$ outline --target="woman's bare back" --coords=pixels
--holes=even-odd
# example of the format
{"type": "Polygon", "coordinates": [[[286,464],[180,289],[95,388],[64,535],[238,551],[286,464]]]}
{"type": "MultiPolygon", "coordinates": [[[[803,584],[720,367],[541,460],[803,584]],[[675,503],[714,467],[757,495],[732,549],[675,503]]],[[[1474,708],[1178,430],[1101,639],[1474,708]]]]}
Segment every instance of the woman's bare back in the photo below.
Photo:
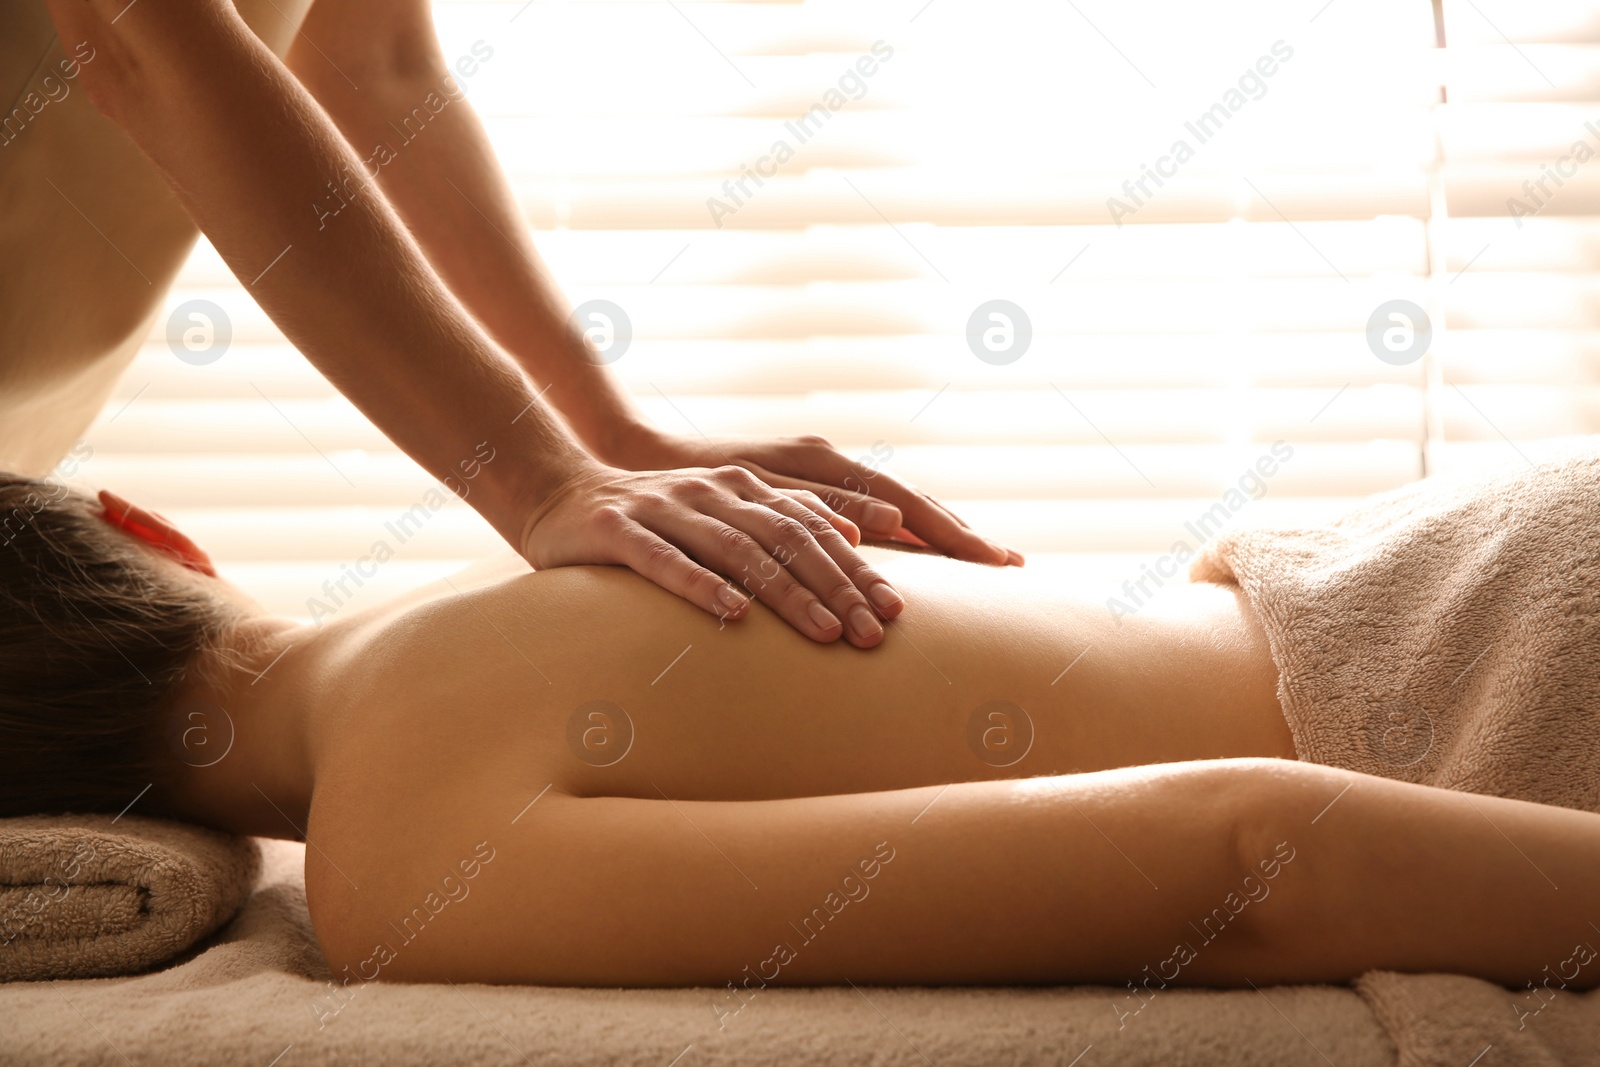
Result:
{"type": "Polygon", "coordinates": [[[363,782],[417,763],[441,773],[496,767],[492,780],[516,792],[552,785],[577,795],[749,800],[869,791],[961,781],[1063,773],[1178,760],[1243,756],[1294,757],[1264,641],[1234,591],[1212,585],[1175,589],[1155,611],[1114,623],[1103,607],[1035,575],[881,550],[872,554],[914,606],[874,651],[799,641],[765,609],[737,623],[719,623],[620,568],[569,568],[537,574],[510,560],[506,577],[474,587],[457,582],[371,625],[341,687],[361,695],[345,708],[328,749],[346,754],[330,772],[363,782]]]}

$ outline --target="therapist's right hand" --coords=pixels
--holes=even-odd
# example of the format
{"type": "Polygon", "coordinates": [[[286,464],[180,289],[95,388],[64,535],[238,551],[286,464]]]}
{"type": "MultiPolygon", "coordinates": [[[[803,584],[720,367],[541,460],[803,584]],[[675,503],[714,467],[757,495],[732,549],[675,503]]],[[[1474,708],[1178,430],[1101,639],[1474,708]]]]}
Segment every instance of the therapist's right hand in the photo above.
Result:
{"type": "Polygon", "coordinates": [[[883,640],[882,620],[895,618],[905,606],[899,594],[856,553],[860,531],[811,492],[776,490],[743,468],[733,466],[636,472],[592,464],[565,481],[536,508],[524,527],[519,549],[530,564],[539,569],[582,564],[621,564],[721,619],[739,619],[748,612],[750,596],[760,600],[801,633],[818,642],[831,642],[843,636],[856,647],[872,648],[883,640]]]}

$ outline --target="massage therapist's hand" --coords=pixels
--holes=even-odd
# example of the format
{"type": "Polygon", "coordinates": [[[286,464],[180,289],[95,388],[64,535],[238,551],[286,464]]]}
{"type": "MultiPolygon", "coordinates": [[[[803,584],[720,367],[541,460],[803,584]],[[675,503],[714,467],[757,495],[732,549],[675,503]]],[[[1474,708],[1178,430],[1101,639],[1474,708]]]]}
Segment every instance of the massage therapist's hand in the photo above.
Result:
{"type": "Polygon", "coordinates": [[[520,543],[523,556],[538,569],[580,564],[621,564],[720,618],[736,619],[748,612],[750,595],[760,600],[803,634],[822,643],[843,636],[858,647],[874,647],[884,637],[880,618],[893,619],[904,607],[900,596],[854,550],[860,531],[809,491],[777,491],[740,466],[634,472],[592,463],[583,467],[546,498],[530,518],[520,543]]]}
{"type": "Polygon", "coordinates": [[[758,439],[703,439],[637,430],[624,450],[617,453],[613,461],[633,469],[646,470],[677,467],[735,465],[748,470],[766,484],[784,490],[809,492],[859,527],[869,540],[896,540],[929,547],[956,559],[994,565],[1023,565],[1023,555],[981,537],[938,502],[866,463],[853,462],[819,436],[758,439]]]}

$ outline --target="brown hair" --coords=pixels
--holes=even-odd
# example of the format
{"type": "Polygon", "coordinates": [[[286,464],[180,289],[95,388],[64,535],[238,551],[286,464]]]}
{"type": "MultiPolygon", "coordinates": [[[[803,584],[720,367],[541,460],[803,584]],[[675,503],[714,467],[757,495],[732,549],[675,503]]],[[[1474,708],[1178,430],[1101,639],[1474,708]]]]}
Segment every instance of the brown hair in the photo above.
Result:
{"type": "Polygon", "coordinates": [[[161,780],[160,715],[174,689],[207,650],[220,646],[238,618],[238,608],[176,572],[101,517],[100,503],[59,483],[0,473],[0,816],[57,812],[122,811],[147,785],[161,780]]]}

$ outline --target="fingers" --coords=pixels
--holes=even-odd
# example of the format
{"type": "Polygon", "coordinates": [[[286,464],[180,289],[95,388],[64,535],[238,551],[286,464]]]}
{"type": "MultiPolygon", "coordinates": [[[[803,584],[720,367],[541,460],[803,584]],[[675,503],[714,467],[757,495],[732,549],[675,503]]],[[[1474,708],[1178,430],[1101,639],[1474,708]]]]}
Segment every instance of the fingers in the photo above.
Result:
{"type": "Polygon", "coordinates": [[[748,612],[750,599],[713,572],[698,564],[680,549],[646,528],[619,516],[617,520],[617,561],[670,592],[723,619],[739,619],[748,612]]]}
{"type": "MultiPolygon", "coordinates": [[[[858,534],[867,536],[873,540],[885,541],[894,539],[903,526],[903,518],[899,509],[891,504],[866,495],[821,483],[764,474],[762,479],[799,500],[801,493],[808,493],[832,513],[845,519],[858,529],[858,534]]],[[[857,545],[861,542],[859,536],[852,538],[846,533],[846,539],[857,545]]]]}
{"type": "MultiPolygon", "coordinates": [[[[960,526],[962,530],[970,532],[970,526],[962,519],[936,499],[909,486],[905,486],[906,491],[914,494],[926,501],[960,526]]],[[[1025,565],[1025,558],[1022,553],[1008,547],[984,539],[984,544],[990,547],[998,548],[1006,554],[1005,565],[1020,566],[1025,565]]]]}
{"type": "Polygon", "coordinates": [[[783,466],[782,477],[807,479],[803,482],[782,482],[788,486],[813,490],[833,509],[856,522],[873,538],[925,544],[947,555],[972,562],[1021,565],[1022,555],[975,534],[964,522],[935,501],[903,484],[882,470],[869,470],[851,462],[820,438],[802,438],[797,443],[803,446],[795,462],[783,466]],[[891,528],[887,524],[897,516],[901,525],[891,528]],[[903,536],[904,531],[915,536],[911,540],[903,536]]]}
{"type": "Polygon", "coordinates": [[[842,633],[856,647],[873,647],[883,639],[881,618],[892,618],[904,608],[902,598],[858,554],[833,521],[831,509],[813,494],[800,493],[800,500],[776,491],[742,468],[724,468],[713,475],[725,492],[702,502],[703,514],[722,523],[722,528],[708,533],[714,543],[707,545],[707,524],[694,522],[683,535],[696,538],[701,548],[695,553],[704,565],[725,573],[799,629],[818,640],[831,641],[842,633]]]}
{"type": "Polygon", "coordinates": [[[852,521],[875,540],[892,540],[902,528],[902,516],[898,507],[861,490],[872,476],[855,468],[825,440],[819,437],[802,437],[794,441],[803,451],[785,453],[783,458],[802,461],[786,467],[782,473],[768,470],[754,464],[745,464],[770,485],[778,488],[810,491],[834,511],[852,521]]]}
{"type": "MultiPolygon", "coordinates": [[[[857,524],[839,512],[809,487],[801,485],[778,488],[779,492],[828,521],[833,528],[853,547],[861,543],[861,529],[857,524]]],[[[898,512],[896,511],[896,525],[898,528],[898,512]]]]}
{"type": "Polygon", "coordinates": [[[931,498],[905,485],[882,470],[870,472],[857,471],[844,461],[849,472],[841,479],[850,488],[861,486],[900,511],[903,527],[927,545],[951,557],[967,561],[996,565],[1020,565],[1023,561],[1021,554],[981,537],[956,516],[931,498]]]}
{"type": "Polygon", "coordinates": [[[817,596],[803,585],[753,537],[743,530],[707,515],[688,512],[677,512],[656,516],[656,533],[678,545],[706,564],[730,575],[741,590],[760,600],[803,635],[821,643],[833,642],[845,633],[845,627],[817,596]]]}
{"type": "Polygon", "coordinates": [[[557,566],[574,562],[621,563],[667,590],[724,619],[746,615],[753,596],[806,636],[822,643],[845,637],[854,646],[870,649],[884,639],[883,620],[897,616],[904,608],[902,597],[855,551],[860,529],[810,489],[778,491],[742,467],[731,467],[647,476],[616,472],[589,487],[589,495],[568,496],[574,515],[554,511],[535,518],[527,553],[535,566],[557,566]]]}
{"type": "Polygon", "coordinates": [[[755,534],[769,553],[785,564],[790,573],[822,599],[832,613],[846,622],[849,638],[860,647],[875,645],[882,637],[878,617],[893,619],[904,609],[903,600],[890,584],[857,553],[854,547],[806,503],[780,495],[771,503],[750,503],[742,512],[759,532],[755,534]],[[784,539],[773,545],[761,536],[784,539]],[[763,512],[779,512],[777,519],[763,512]]]}

